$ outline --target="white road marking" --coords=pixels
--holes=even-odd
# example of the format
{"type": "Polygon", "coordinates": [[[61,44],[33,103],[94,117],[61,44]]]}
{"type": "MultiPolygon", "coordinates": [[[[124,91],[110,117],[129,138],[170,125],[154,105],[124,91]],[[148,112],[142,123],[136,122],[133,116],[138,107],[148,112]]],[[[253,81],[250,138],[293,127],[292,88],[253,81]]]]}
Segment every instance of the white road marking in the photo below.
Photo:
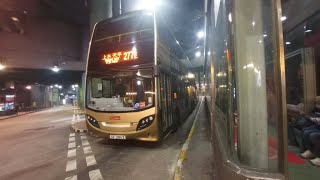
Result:
{"type": "Polygon", "coordinates": [[[76,119],[75,118],[76,116],[77,115],[73,114],[72,121],[73,123],[76,119]]]}
{"type": "Polygon", "coordinates": [[[75,135],[75,133],[70,133],[69,137],[74,137],[75,135]]]}
{"type": "Polygon", "coordinates": [[[83,135],[85,136],[81,136],[81,140],[86,140],[87,138],[87,136],[83,135]]]}
{"type": "Polygon", "coordinates": [[[82,146],[89,146],[89,144],[88,140],[83,140],[82,142],[82,146]]]}
{"type": "Polygon", "coordinates": [[[76,142],[72,142],[68,144],[68,147],[69,149],[77,147],[76,146],[76,142]]]}
{"type": "Polygon", "coordinates": [[[88,147],[84,147],[83,149],[85,155],[86,154],[92,153],[91,147],[89,146],[88,147]]]}
{"type": "Polygon", "coordinates": [[[98,164],[97,163],[95,158],[93,154],[92,156],[87,156],[86,159],[87,166],[90,166],[98,164]]]}
{"type": "Polygon", "coordinates": [[[65,180],[77,180],[77,175],[75,175],[65,178],[65,180]]]}
{"type": "Polygon", "coordinates": [[[71,142],[75,141],[75,137],[70,137],[69,140],[69,142],[71,142]]]}
{"type": "Polygon", "coordinates": [[[77,165],[76,160],[71,160],[67,162],[66,171],[68,172],[69,171],[76,170],[77,169],[77,165]]]}
{"type": "Polygon", "coordinates": [[[74,114],[73,114],[72,118],[72,122],[71,123],[73,124],[77,122],[79,122],[85,120],[85,116],[84,115],[74,114]]]}
{"type": "Polygon", "coordinates": [[[72,150],[68,150],[67,158],[68,156],[68,158],[76,156],[76,149],[70,149],[72,150]]]}
{"type": "Polygon", "coordinates": [[[89,176],[90,180],[103,180],[103,178],[99,169],[95,169],[97,170],[93,170],[89,172],[89,176]]]}
{"type": "Polygon", "coordinates": [[[70,121],[70,116],[69,118],[65,118],[54,120],[50,120],[51,123],[54,123],[66,121],[70,121]]]}

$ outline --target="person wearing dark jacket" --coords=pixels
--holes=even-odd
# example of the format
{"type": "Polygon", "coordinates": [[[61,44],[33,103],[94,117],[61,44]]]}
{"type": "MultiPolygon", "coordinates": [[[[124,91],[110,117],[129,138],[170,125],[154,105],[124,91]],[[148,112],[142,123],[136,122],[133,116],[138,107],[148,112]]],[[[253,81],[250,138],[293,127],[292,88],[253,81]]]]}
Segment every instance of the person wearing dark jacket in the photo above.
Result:
{"type": "Polygon", "coordinates": [[[316,107],[314,111],[309,115],[305,115],[305,119],[309,121],[309,125],[308,126],[303,128],[303,143],[305,150],[305,152],[301,154],[302,157],[307,159],[312,158],[311,163],[315,165],[320,166],[320,96],[318,96],[315,101],[316,107]]]}

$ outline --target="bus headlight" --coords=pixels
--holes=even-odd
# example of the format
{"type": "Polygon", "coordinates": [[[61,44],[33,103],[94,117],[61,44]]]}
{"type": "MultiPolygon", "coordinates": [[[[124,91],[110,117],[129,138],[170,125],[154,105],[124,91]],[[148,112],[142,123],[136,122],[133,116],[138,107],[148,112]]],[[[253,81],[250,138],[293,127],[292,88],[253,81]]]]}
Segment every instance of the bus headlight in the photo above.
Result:
{"type": "Polygon", "coordinates": [[[156,115],[152,115],[145,117],[140,120],[138,124],[136,129],[137,131],[140,130],[144,129],[150,126],[154,120],[155,116],[156,115]]]}
{"type": "Polygon", "coordinates": [[[86,115],[86,118],[90,123],[91,124],[95,127],[98,128],[100,128],[99,124],[96,119],[88,115],[86,115]]]}

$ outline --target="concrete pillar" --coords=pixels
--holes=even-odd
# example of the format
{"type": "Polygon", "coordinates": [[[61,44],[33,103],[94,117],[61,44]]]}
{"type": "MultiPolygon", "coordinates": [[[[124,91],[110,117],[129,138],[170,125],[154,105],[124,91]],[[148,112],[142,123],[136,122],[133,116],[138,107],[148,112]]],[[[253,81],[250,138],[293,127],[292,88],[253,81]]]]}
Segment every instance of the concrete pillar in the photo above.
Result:
{"type": "Polygon", "coordinates": [[[98,22],[108,18],[112,17],[112,0],[91,0],[90,3],[90,32],[92,32],[92,30],[95,24],[98,22]]]}
{"type": "Polygon", "coordinates": [[[234,8],[235,44],[236,74],[238,90],[237,93],[238,100],[237,102],[239,118],[239,156],[241,163],[245,164],[252,167],[261,168],[268,168],[268,128],[266,82],[265,63],[266,59],[265,52],[265,47],[263,41],[263,25],[264,21],[263,14],[264,11],[262,1],[264,0],[243,0],[241,1],[235,1],[234,8]]]}

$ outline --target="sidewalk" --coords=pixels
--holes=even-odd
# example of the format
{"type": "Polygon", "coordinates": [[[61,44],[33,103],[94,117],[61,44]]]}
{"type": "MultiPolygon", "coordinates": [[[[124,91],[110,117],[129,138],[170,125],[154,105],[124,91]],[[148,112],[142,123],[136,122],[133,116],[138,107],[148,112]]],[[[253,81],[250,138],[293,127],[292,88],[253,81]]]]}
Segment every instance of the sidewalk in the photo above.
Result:
{"type": "Polygon", "coordinates": [[[210,126],[209,121],[206,114],[205,107],[205,102],[203,102],[200,107],[198,116],[196,118],[195,126],[193,134],[190,141],[188,145],[188,149],[186,151],[184,161],[182,162],[181,173],[181,179],[184,180],[209,180],[213,179],[213,151],[211,146],[210,137],[210,126]]]}
{"type": "Polygon", "coordinates": [[[0,120],[2,120],[15,117],[27,114],[34,112],[35,111],[28,111],[26,112],[20,112],[10,115],[4,116],[0,116],[0,120]]]}
{"type": "Polygon", "coordinates": [[[27,111],[23,111],[10,115],[4,116],[0,116],[0,120],[3,120],[16,117],[32,113],[43,111],[48,111],[46,110],[53,111],[68,110],[72,110],[76,109],[72,106],[68,105],[62,105],[60,106],[53,107],[47,108],[38,108],[33,110],[27,111]]]}

